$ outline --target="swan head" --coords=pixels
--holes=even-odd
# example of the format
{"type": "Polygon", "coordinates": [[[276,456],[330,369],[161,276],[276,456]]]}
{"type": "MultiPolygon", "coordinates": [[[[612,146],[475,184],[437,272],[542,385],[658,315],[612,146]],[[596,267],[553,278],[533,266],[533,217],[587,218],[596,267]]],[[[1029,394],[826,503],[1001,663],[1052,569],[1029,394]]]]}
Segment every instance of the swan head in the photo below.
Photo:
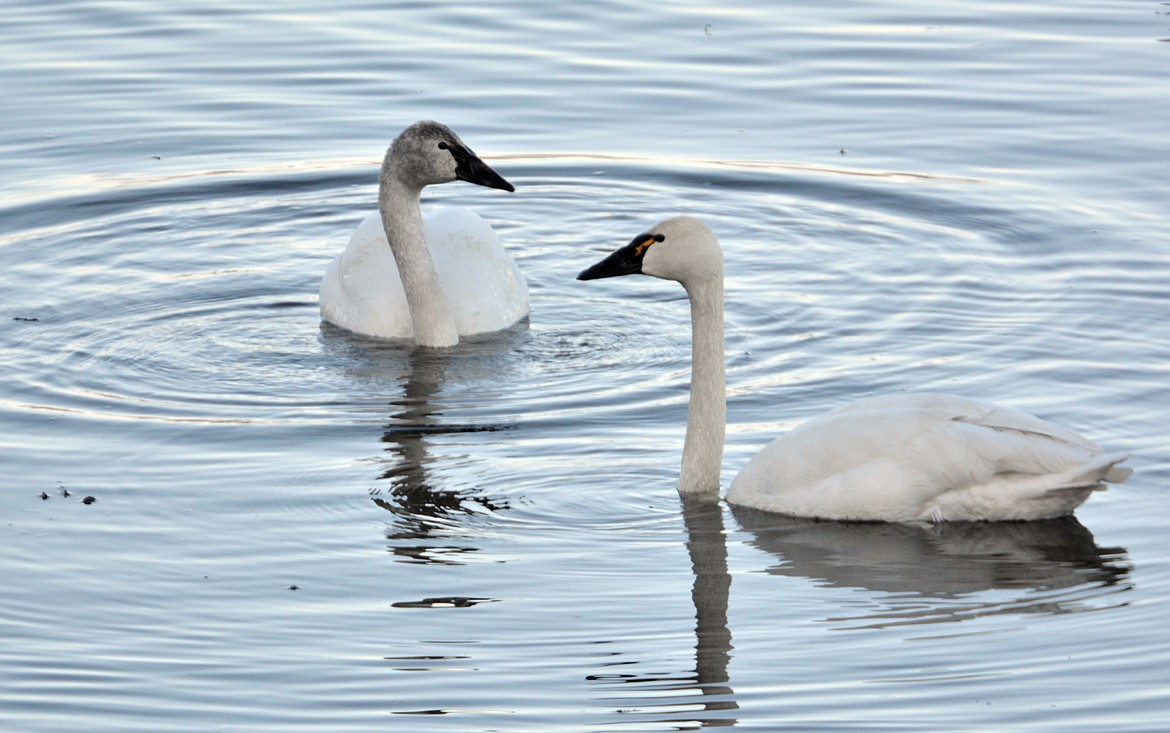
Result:
{"type": "Polygon", "coordinates": [[[632,239],[629,243],[579,274],[577,280],[590,280],[634,274],[642,274],[677,281],[685,285],[712,277],[723,278],[723,261],[721,249],[715,235],[706,224],[693,216],[677,216],[662,221],[632,239]]]}
{"type": "Polygon", "coordinates": [[[483,186],[512,192],[515,188],[482,160],[448,126],[432,121],[420,121],[409,126],[392,142],[383,163],[383,176],[392,177],[404,183],[420,189],[425,186],[461,180],[483,186]]]}

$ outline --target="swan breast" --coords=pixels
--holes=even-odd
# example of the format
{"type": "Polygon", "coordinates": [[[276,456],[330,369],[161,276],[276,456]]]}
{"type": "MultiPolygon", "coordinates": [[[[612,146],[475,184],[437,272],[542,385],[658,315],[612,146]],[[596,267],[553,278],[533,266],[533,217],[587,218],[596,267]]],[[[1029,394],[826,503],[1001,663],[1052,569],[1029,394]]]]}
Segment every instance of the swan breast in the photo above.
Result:
{"type": "MultiPolygon", "coordinates": [[[[526,282],[516,263],[506,251],[491,226],[474,212],[460,207],[424,207],[423,212],[424,238],[440,282],[451,306],[459,334],[464,336],[501,330],[521,320],[529,311],[529,296],[526,282]]],[[[351,331],[380,338],[412,338],[414,333],[409,308],[397,266],[383,230],[380,213],[372,212],[362,222],[352,235],[344,251],[331,264],[321,282],[319,302],[322,318],[351,331]]]]}

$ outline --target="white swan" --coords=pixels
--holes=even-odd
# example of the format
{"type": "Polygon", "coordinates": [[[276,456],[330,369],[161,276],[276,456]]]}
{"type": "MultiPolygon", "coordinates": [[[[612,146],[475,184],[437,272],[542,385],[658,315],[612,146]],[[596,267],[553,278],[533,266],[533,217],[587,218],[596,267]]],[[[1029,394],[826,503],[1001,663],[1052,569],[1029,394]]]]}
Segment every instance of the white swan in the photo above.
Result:
{"type": "MultiPolygon", "coordinates": [[[[1104,453],[1096,444],[1065,428],[1020,411],[965,398],[938,394],[901,394],[858,401],[811,420],[766,445],[735,478],[726,496],[728,502],[789,515],[824,519],[905,522],[960,520],[1033,520],[1068,515],[1106,481],[1122,482],[1132,471],[1118,465],[1129,456],[1124,453],[1104,453]]],[[[665,220],[578,276],[582,280],[640,273],[681,282],[689,297],[692,321],[692,372],[688,420],[678,487],[680,494],[717,500],[725,430],[725,380],[723,346],[723,261],[721,247],[709,227],[691,216],[665,220]]]]}
{"type": "Polygon", "coordinates": [[[504,329],[528,315],[529,308],[526,280],[489,225],[473,212],[455,208],[432,209],[424,215],[420,207],[421,189],[427,185],[462,180],[511,192],[515,188],[486,164],[447,127],[434,121],[420,121],[405,129],[388,148],[379,175],[379,211],[369,215],[354,232],[345,250],[331,263],[322,280],[319,295],[321,318],[348,330],[380,338],[413,338],[418,345],[437,347],[453,346],[460,337],[504,329]]]}

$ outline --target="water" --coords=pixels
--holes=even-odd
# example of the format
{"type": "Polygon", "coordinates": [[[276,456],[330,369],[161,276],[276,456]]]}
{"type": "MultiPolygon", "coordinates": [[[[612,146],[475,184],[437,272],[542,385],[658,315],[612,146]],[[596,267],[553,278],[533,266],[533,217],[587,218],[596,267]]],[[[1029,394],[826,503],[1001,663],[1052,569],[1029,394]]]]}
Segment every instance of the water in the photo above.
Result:
{"type": "Polygon", "coordinates": [[[0,8],[4,125],[0,135],[0,423],[0,466],[0,726],[6,730],[661,731],[732,725],[755,730],[1162,731],[1170,698],[1166,516],[1170,242],[1165,230],[1170,6],[1153,2],[883,4],[725,5],[423,3],[387,8],[344,0],[336,4],[51,2],[0,8]],[[1025,407],[1134,454],[1132,481],[1093,498],[1069,522],[915,528],[807,523],[738,510],[683,507],[673,490],[685,417],[689,321],[677,287],[645,278],[578,284],[574,274],[666,214],[699,213],[721,235],[727,255],[729,429],[724,484],[767,438],[852,397],[906,389],[943,389],[1025,407]],[[431,201],[472,207],[492,222],[520,261],[533,293],[530,323],[439,354],[365,340],[318,323],[318,277],[373,202],[377,159],[400,127],[425,116],[447,121],[516,186],[515,195],[457,184],[429,190],[431,201]]]}

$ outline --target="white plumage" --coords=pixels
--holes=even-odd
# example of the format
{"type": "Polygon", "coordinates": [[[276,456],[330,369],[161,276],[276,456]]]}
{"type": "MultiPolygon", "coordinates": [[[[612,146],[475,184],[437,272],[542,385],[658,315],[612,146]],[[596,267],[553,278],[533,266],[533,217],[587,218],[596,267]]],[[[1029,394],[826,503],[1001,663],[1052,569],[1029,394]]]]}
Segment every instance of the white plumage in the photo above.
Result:
{"type": "MultiPolygon", "coordinates": [[[[789,515],[822,519],[906,522],[978,520],[1035,520],[1070,515],[1094,490],[1103,489],[1106,482],[1123,482],[1132,471],[1119,465],[1129,454],[1104,452],[1095,443],[1064,427],[1014,409],[962,397],[940,394],[898,394],[857,401],[810,420],[764,446],[735,478],[726,496],[731,503],[789,515]]],[[[717,499],[725,429],[722,250],[710,228],[691,216],[665,220],[578,276],[584,280],[639,273],[680,281],[690,297],[693,333],[691,395],[678,491],[685,495],[717,499]]]]}
{"type": "Polygon", "coordinates": [[[843,520],[854,519],[896,521],[990,520],[1034,520],[1068,515],[1106,481],[1123,481],[1130,471],[1115,465],[1127,457],[1124,453],[1105,454],[1096,444],[1065,428],[1015,409],[946,394],[897,394],[852,402],[807,422],[771,442],[755,455],[733,481],[726,498],[733,503],[790,515],[843,520]]]}
{"type": "MultiPolygon", "coordinates": [[[[506,329],[526,316],[529,310],[528,291],[524,276],[513,259],[507,254],[493,229],[476,213],[459,207],[424,207],[422,211],[425,247],[431,256],[442,291],[451,294],[447,299],[460,337],[506,329]]],[[[343,252],[331,262],[321,282],[320,297],[321,314],[325,320],[353,332],[384,338],[412,338],[415,332],[400,274],[384,232],[380,212],[372,212],[360,223],[343,252]]]]}
{"type": "Polygon", "coordinates": [[[436,208],[423,215],[420,205],[421,190],[427,185],[462,180],[511,192],[513,187],[486,164],[446,126],[426,120],[410,126],[395,139],[385,155],[379,178],[379,211],[368,215],[352,236],[345,250],[329,266],[320,285],[319,301],[322,318],[345,329],[380,338],[408,338],[423,346],[443,347],[457,344],[459,337],[502,330],[524,318],[529,312],[528,290],[524,277],[489,225],[473,212],[455,208],[436,208]]]}

